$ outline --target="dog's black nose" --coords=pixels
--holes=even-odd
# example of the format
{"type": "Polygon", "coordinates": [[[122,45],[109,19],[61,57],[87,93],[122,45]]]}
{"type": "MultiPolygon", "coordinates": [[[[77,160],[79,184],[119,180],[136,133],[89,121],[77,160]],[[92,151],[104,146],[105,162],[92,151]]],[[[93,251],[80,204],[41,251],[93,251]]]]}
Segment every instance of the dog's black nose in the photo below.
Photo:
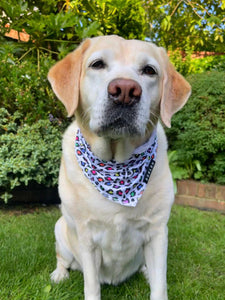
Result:
{"type": "Polygon", "coordinates": [[[111,81],[108,86],[108,91],[109,99],[114,101],[113,102],[117,104],[127,105],[129,106],[139,102],[142,92],[141,86],[135,81],[134,80],[118,78],[111,81]]]}

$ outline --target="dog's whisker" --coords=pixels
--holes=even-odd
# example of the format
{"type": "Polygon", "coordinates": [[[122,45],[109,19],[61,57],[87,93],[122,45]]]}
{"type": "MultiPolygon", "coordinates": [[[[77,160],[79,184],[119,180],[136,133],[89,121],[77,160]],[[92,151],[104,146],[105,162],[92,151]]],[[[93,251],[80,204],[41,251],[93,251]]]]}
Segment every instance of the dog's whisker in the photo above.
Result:
{"type": "Polygon", "coordinates": [[[82,112],[81,116],[81,120],[82,124],[83,125],[87,124],[89,120],[89,113],[91,109],[92,108],[88,108],[87,110],[82,112]]]}
{"type": "Polygon", "coordinates": [[[151,110],[150,112],[150,116],[151,115],[156,118],[158,119],[159,117],[159,112],[157,112],[153,110],[151,110]]]}

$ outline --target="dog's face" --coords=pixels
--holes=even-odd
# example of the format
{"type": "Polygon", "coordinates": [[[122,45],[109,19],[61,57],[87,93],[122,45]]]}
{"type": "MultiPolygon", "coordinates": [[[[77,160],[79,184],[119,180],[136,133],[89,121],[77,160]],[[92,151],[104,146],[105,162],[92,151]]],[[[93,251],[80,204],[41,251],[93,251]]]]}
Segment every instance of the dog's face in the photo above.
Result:
{"type": "Polygon", "coordinates": [[[83,108],[88,111],[89,123],[90,129],[97,134],[113,138],[124,136],[144,135],[148,125],[154,122],[156,116],[159,112],[159,105],[161,94],[163,68],[159,53],[164,51],[150,44],[132,40],[128,41],[117,37],[109,37],[94,41],[94,45],[87,50],[83,63],[81,78],[81,85],[80,90],[83,108]]]}
{"type": "Polygon", "coordinates": [[[160,115],[164,123],[169,127],[172,115],[184,105],[190,94],[190,86],[180,74],[176,72],[172,65],[169,62],[165,50],[150,43],[134,40],[126,40],[117,36],[106,36],[86,40],[80,47],[54,66],[49,73],[49,79],[56,94],[65,105],[69,115],[72,115],[77,108],[77,119],[84,120],[87,125],[89,130],[100,136],[115,138],[126,136],[144,136],[147,130],[152,128],[160,115]]]}

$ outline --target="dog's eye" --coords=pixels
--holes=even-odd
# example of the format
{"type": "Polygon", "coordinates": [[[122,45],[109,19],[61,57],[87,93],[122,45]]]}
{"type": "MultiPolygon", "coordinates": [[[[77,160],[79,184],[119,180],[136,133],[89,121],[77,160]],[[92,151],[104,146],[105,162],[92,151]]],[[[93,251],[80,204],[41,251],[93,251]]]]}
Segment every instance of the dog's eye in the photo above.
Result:
{"type": "Polygon", "coordinates": [[[102,59],[98,59],[94,61],[90,64],[89,68],[90,67],[94,69],[104,69],[106,65],[102,59]]]}
{"type": "Polygon", "coordinates": [[[156,70],[152,67],[150,65],[146,65],[142,70],[142,74],[152,76],[157,74],[156,70]]]}

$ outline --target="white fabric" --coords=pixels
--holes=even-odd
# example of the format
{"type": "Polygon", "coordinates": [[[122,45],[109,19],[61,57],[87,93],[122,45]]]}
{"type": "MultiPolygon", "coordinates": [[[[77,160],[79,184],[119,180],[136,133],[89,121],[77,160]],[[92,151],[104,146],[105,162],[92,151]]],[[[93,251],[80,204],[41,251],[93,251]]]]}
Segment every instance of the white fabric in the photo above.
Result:
{"type": "Polygon", "coordinates": [[[121,205],[135,207],[144,192],[153,168],[155,164],[157,149],[157,141],[156,130],[154,130],[151,137],[146,143],[135,149],[135,150],[129,159],[122,163],[119,163],[114,160],[106,161],[101,160],[92,153],[91,148],[84,138],[80,130],[77,131],[75,146],[75,153],[79,164],[85,175],[99,191],[103,195],[110,200],[121,205]]]}

